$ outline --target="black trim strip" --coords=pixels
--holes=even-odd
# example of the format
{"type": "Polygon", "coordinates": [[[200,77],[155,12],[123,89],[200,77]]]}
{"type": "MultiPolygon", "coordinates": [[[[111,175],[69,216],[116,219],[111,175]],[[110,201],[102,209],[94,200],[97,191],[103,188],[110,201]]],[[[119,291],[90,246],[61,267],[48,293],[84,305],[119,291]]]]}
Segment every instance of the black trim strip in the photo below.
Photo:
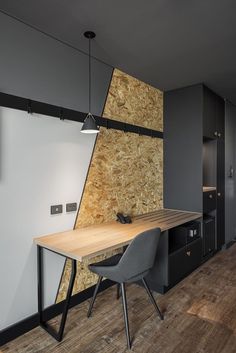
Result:
{"type": "MultiPolygon", "coordinates": [[[[66,108],[28,99],[0,92],[0,106],[16,109],[28,112],[30,114],[35,113],[49,116],[61,119],[62,120],[69,120],[79,122],[83,122],[87,114],[82,112],[77,111],[66,108]]],[[[150,137],[163,139],[163,132],[146,128],[107,118],[99,117],[94,115],[97,125],[104,127],[110,126],[109,128],[122,131],[127,132],[135,133],[141,135],[150,136],[150,137]]]]}
{"type": "MultiPolygon", "coordinates": [[[[37,313],[17,323],[10,326],[5,329],[0,331],[0,347],[8,342],[13,340],[18,337],[39,326],[39,314],[37,313]]],[[[61,303],[54,304],[47,308],[43,310],[42,317],[44,321],[48,321],[62,313],[64,307],[65,301],[59,302],[61,303]]],[[[95,287],[95,285],[88,288],[83,291],[76,294],[71,297],[70,308],[71,308],[89,299],[93,294],[95,287]]],[[[114,282],[107,280],[102,281],[101,286],[100,284],[99,293],[114,285],[114,282]]]]}

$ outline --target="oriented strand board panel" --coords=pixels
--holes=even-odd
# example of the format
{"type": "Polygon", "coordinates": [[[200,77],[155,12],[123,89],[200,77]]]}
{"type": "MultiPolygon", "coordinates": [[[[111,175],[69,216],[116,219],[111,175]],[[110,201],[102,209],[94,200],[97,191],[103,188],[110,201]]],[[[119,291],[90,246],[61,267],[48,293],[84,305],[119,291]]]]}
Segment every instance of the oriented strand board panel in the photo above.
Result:
{"type": "MultiPolygon", "coordinates": [[[[101,223],[116,219],[116,213],[121,212],[135,215],[150,212],[163,207],[163,140],[120,131],[111,129],[101,128],[96,143],[76,223],[76,229],[88,225],[101,223]]],[[[103,116],[161,131],[163,130],[163,92],[148,85],[118,70],[114,70],[113,76],[106,103],[103,116]]],[[[74,289],[74,294],[94,284],[98,278],[87,269],[88,262],[78,263],[78,273],[74,289]]],[[[71,267],[70,261],[67,261],[63,275],[57,301],[64,299],[68,284],[71,267]]],[[[95,262],[114,253],[114,252],[96,257],[92,262],[95,262]]]]}
{"type": "Polygon", "coordinates": [[[147,84],[116,69],[115,68],[113,75],[111,84],[105,107],[103,116],[111,118],[115,120],[123,121],[132,124],[137,125],[156,130],[163,131],[163,92],[147,84]]]}
{"type": "Polygon", "coordinates": [[[163,166],[162,151],[163,145],[161,140],[135,134],[101,128],[101,131],[98,137],[81,205],[76,226],[81,227],[90,224],[100,223],[115,219],[117,212],[121,212],[133,215],[149,212],[162,207],[162,174],[163,166]]]}

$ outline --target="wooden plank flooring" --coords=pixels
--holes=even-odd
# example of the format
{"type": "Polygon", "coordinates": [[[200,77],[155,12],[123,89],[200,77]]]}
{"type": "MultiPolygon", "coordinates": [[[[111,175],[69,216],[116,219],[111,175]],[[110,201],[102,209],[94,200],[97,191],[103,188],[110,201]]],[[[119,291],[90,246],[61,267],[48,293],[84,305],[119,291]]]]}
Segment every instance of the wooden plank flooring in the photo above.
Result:
{"type": "MultiPolygon", "coordinates": [[[[163,296],[155,295],[159,304],[165,315],[165,320],[161,322],[154,311],[143,288],[130,284],[127,291],[130,323],[133,340],[132,351],[139,353],[236,353],[236,244],[228,250],[223,251],[199,268],[192,274],[163,296]]],[[[66,327],[64,341],[59,344],[39,327],[0,348],[0,353],[30,353],[35,352],[46,353],[122,353],[127,351],[123,320],[121,303],[116,300],[116,288],[111,288],[98,296],[92,317],[87,319],[86,314],[88,307],[88,301],[70,310],[66,327]]]]}

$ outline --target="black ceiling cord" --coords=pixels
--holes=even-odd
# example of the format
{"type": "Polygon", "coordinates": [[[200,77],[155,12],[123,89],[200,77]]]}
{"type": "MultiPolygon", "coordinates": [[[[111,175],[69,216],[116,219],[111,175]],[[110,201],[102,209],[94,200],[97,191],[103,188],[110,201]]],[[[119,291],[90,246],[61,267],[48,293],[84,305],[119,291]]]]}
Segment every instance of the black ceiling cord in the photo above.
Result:
{"type": "MultiPolygon", "coordinates": [[[[85,55],[87,55],[87,53],[86,52],[71,44],[65,41],[60,39],[55,36],[44,31],[34,25],[31,24],[23,20],[18,17],[7,12],[1,9],[0,8],[0,13],[1,13],[15,20],[44,35],[72,49],[85,55]]],[[[93,57],[94,59],[111,68],[113,68],[111,65],[96,57],[93,57]]]]}

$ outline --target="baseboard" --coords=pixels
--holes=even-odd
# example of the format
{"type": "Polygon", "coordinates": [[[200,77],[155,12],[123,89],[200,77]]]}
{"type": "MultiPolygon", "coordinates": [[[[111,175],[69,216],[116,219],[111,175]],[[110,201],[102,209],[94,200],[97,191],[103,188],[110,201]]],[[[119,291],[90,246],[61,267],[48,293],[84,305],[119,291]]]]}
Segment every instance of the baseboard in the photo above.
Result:
{"type": "Polygon", "coordinates": [[[236,243],[236,239],[234,239],[232,240],[225,245],[226,249],[230,248],[230,247],[236,243]]]}
{"type": "MultiPolygon", "coordinates": [[[[14,324],[0,331],[0,347],[8,342],[11,341],[20,336],[39,326],[39,316],[37,312],[21,321],[14,324]]],[[[85,301],[91,297],[93,293],[95,286],[92,286],[72,296],[70,304],[70,308],[75,306],[85,301]]],[[[55,304],[54,304],[47,308],[43,312],[43,320],[47,321],[61,314],[64,306],[65,301],[55,304]]],[[[103,280],[100,286],[99,292],[103,291],[108,288],[115,284],[109,280],[103,280]]]]}

